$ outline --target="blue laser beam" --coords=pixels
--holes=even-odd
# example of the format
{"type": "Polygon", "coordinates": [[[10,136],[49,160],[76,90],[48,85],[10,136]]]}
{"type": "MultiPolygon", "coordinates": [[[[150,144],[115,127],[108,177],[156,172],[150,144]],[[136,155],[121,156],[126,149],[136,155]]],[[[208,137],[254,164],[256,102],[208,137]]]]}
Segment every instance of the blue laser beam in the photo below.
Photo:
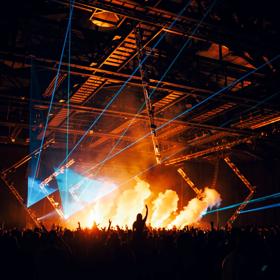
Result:
{"type": "MultiPolygon", "coordinates": [[[[269,61],[261,65],[257,68],[255,69],[250,71],[244,75],[227,86],[219,90],[197,104],[192,107],[192,108],[188,109],[174,117],[174,118],[168,121],[160,126],[156,128],[156,131],[166,126],[178,118],[191,111],[197,107],[203,104],[212,98],[223,92],[227,89],[234,86],[247,77],[252,74],[266,66],[267,64],[272,62],[273,61],[274,61],[280,57],[280,54],[269,61]]],[[[100,162],[83,173],[87,172],[90,170],[92,170],[97,167],[116,156],[133,146],[135,145],[147,137],[151,135],[151,131],[145,135],[139,138],[135,141],[106,159],[106,158],[100,162]]]]}
{"type": "Polygon", "coordinates": [[[49,195],[56,191],[58,189],[49,186],[45,186],[45,191],[43,191],[40,187],[40,185],[41,181],[35,179],[34,181],[32,177],[28,177],[28,188],[27,203],[27,207],[29,207],[33,205],[44,198],[48,195],[49,195]]]}
{"type": "MultiPolygon", "coordinates": [[[[105,112],[114,101],[116,99],[126,86],[128,82],[132,79],[134,75],[139,69],[141,65],[143,65],[150,55],[151,52],[145,56],[141,63],[134,70],[116,93],[107,104],[105,107],[98,116],[92,123],[87,130],[81,137],[69,153],[67,157],[61,162],[59,166],[61,166],[66,162],[68,158],[75,150],[93,127],[99,120],[105,112]]],[[[174,21],[169,25],[167,29],[171,29],[177,21],[178,19],[183,13],[190,4],[193,1],[189,1],[176,17],[174,21]]],[[[160,37],[157,42],[153,45],[152,50],[154,50],[158,45],[164,37],[166,33],[166,30],[160,37]]]]}
{"type": "MultiPolygon", "coordinates": [[[[133,180],[137,177],[143,174],[157,166],[159,165],[156,163],[152,165],[141,171],[135,175],[134,175],[128,179],[123,182],[119,184],[118,183],[118,187],[122,186],[133,180]]],[[[187,149],[189,147],[185,147],[169,155],[162,159],[162,162],[166,161],[177,154],[187,149]]]]}
{"type": "MultiPolygon", "coordinates": [[[[280,55],[278,55],[271,59],[270,61],[266,62],[255,69],[250,71],[227,86],[215,92],[208,97],[203,100],[192,107],[182,112],[173,118],[164,123],[156,128],[155,130],[157,131],[165,127],[174,121],[188,113],[220,94],[231,87],[235,86],[237,84],[241,81],[246,78],[250,75],[261,69],[267,65],[269,63],[271,63],[276,60],[280,57],[280,55]]],[[[140,137],[136,140],[133,142],[129,144],[121,150],[108,157],[106,160],[107,161],[111,159],[120,154],[126,150],[134,146],[146,138],[151,135],[151,132],[148,133],[140,137]]],[[[105,160],[103,160],[97,164],[93,167],[92,166],[91,170],[95,168],[101,164],[105,162],[105,160]]]]}
{"type": "Polygon", "coordinates": [[[74,6],[74,1],[76,0],[73,0],[72,4],[73,4],[70,10],[68,23],[62,49],[58,66],[54,85],[52,93],[51,98],[50,104],[48,109],[47,116],[44,129],[43,128],[43,133],[40,145],[40,149],[38,155],[35,167],[35,170],[32,185],[32,189],[34,186],[34,182],[37,175],[38,169],[38,167],[40,160],[42,149],[48,125],[50,113],[51,111],[54,98],[54,94],[56,89],[58,80],[58,76],[60,72],[61,64],[63,59],[64,53],[65,48],[68,36],[71,23],[74,6]]]}
{"type": "MultiPolygon", "coordinates": [[[[202,23],[208,15],[214,6],[216,2],[216,0],[209,6],[208,10],[204,13],[204,14],[199,22],[196,26],[187,40],[180,49],[167,68],[154,88],[149,95],[150,99],[158,87],[159,85],[173,66],[187,45],[191,42],[193,34],[194,35],[195,34],[202,23]]],[[[137,116],[141,113],[145,106],[145,102],[143,102],[136,114],[132,119],[126,128],[120,136],[117,141],[103,160],[98,169],[95,173],[94,176],[99,172],[102,167],[109,158],[112,153],[121,141],[133,123],[137,116]]],[[[84,174],[94,169],[95,168],[89,168],[91,169],[85,171],[84,174]]],[[[143,64],[143,60],[140,64],[139,62],[139,67],[143,64]]]]}
{"type": "MultiPolygon", "coordinates": [[[[249,204],[253,203],[260,202],[270,199],[275,199],[280,197],[280,192],[273,194],[257,198],[249,200],[247,203],[249,204]]],[[[241,203],[237,203],[215,209],[207,211],[204,215],[205,215],[217,212],[224,211],[234,208],[235,208],[243,204],[245,202],[239,202],[241,203]]]]}
{"type": "Polygon", "coordinates": [[[274,203],[276,204],[272,204],[261,207],[254,208],[240,211],[240,214],[250,213],[253,212],[260,211],[273,208],[280,207],[280,203],[274,203]]]}
{"type": "MultiPolygon", "coordinates": [[[[123,185],[124,185],[132,180],[133,180],[137,177],[143,174],[157,166],[159,165],[156,163],[152,165],[145,169],[141,171],[135,175],[131,177],[125,181],[118,185],[119,187],[123,185]]],[[[167,156],[164,158],[163,158],[162,162],[166,161],[177,154],[181,152],[182,152],[188,148],[189,147],[185,147],[173,153],[168,156],[167,156]]]]}
{"type": "MultiPolygon", "coordinates": [[[[225,90],[227,88],[225,88],[220,91],[220,92],[217,92],[211,96],[194,106],[196,107],[207,101],[211,98],[212,98],[216,95],[225,90]]],[[[134,145],[146,137],[150,135],[150,133],[147,134],[140,138],[142,139],[135,141],[137,142],[131,143],[128,147],[124,148],[126,149],[134,145]]],[[[175,119],[171,119],[171,120],[161,126],[157,128],[157,130],[162,128],[169,124],[171,122],[175,120],[175,119]]],[[[182,113],[177,116],[176,115],[176,119],[187,113],[188,112],[192,110],[186,110],[186,111],[182,113]]],[[[239,82],[240,81],[236,81],[232,83],[227,87],[228,88],[239,82]]],[[[251,74],[255,71],[253,71],[244,76],[241,78],[244,78],[251,74]]],[[[110,159],[118,154],[123,151],[123,150],[115,154],[111,157],[110,158],[110,159]]],[[[262,67],[265,65],[263,65],[256,69],[256,72],[258,70],[262,67]]],[[[274,60],[278,58],[280,56],[278,56],[274,58],[274,60]]],[[[270,62],[273,61],[272,59],[270,62]]],[[[266,62],[265,66],[267,64],[266,62]]],[[[193,107],[192,109],[194,109],[193,107]]]]}
{"type": "MultiPolygon", "coordinates": [[[[263,104],[271,99],[272,99],[277,96],[280,92],[280,90],[278,90],[278,91],[264,99],[259,102],[253,106],[247,109],[242,112],[243,114],[248,112],[254,109],[263,104]]],[[[234,117],[236,118],[232,118],[220,125],[222,126],[219,127],[223,127],[234,121],[238,119],[240,117],[234,117]]]]}
{"type": "Polygon", "coordinates": [[[67,172],[67,180],[66,182],[64,174],[59,174],[56,178],[61,198],[64,216],[67,218],[86,207],[86,206],[103,197],[114,191],[117,187],[116,185],[105,180],[100,179],[96,180],[85,177],[69,168],[64,171],[67,172]],[[83,182],[82,184],[79,182],[83,182]]]}
{"type": "MultiPolygon", "coordinates": [[[[67,89],[67,107],[66,126],[66,131],[67,129],[66,136],[66,157],[68,156],[69,150],[69,126],[70,106],[70,95],[71,75],[71,33],[71,29],[72,25],[70,21],[69,33],[68,40],[68,70],[67,89]]],[[[65,178],[66,186],[68,186],[68,169],[65,173],[65,178]]],[[[68,192],[65,193],[65,197],[66,198],[62,199],[68,203],[69,197],[68,192]]],[[[72,1],[70,0],[70,11],[71,9],[71,3],[72,1]]]]}

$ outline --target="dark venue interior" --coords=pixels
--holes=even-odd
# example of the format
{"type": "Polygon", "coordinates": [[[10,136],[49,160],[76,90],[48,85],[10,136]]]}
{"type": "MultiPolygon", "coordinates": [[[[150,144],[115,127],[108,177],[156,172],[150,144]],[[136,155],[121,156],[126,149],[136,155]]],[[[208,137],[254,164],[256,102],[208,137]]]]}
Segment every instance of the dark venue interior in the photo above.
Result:
{"type": "Polygon", "coordinates": [[[229,0],[102,0],[28,0],[1,2],[0,17],[1,42],[0,50],[0,279],[213,279],[221,280],[258,279],[277,279],[280,254],[280,145],[280,31],[279,11],[277,1],[229,0]]]}

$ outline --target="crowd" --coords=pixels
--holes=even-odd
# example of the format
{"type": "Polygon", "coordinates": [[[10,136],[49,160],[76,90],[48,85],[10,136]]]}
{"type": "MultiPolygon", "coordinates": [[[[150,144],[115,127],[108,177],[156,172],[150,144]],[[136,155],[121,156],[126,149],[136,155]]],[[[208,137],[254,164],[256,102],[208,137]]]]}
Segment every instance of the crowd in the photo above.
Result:
{"type": "Polygon", "coordinates": [[[116,228],[112,229],[110,221],[108,228],[99,229],[96,225],[91,229],[82,229],[80,225],[75,231],[54,227],[49,231],[43,226],[39,228],[23,230],[0,228],[0,252],[1,262],[0,279],[136,279],[215,279],[219,280],[260,279],[278,279],[279,275],[280,230],[278,226],[267,228],[256,227],[234,228],[230,230],[220,229],[213,229],[206,231],[190,227],[180,230],[153,229],[145,227],[145,219],[139,215],[133,226],[133,230],[116,228]]]}

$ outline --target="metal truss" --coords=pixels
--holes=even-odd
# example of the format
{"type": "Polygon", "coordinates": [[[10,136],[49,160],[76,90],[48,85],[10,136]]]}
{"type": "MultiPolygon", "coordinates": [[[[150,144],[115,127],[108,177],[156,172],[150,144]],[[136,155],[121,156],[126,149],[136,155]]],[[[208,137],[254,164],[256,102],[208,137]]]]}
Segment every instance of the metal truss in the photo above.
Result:
{"type": "Polygon", "coordinates": [[[161,162],[161,157],[159,141],[158,140],[156,130],[156,126],[154,118],[154,107],[152,106],[152,102],[150,98],[151,92],[151,90],[149,84],[149,79],[145,63],[144,64],[144,59],[146,54],[145,49],[142,44],[142,29],[141,31],[139,24],[135,29],[136,44],[137,46],[138,52],[138,56],[139,70],[142,81],[143,90],[145,101],[147,113],[149,120],[151,134],[154,151],[157,163],[160,164],[161,162]]]}
{"type": "Polygon", "coordinates": [[[202,190],[198,189],[195,185],[190,178],[182,168],[178,168],[177,171],[182,177],[187,184],[189,185],[196,194],[198,199],[202,199],[203,198],[203,194],[202,190]]]}
{"type": "MultiPolygon", "coordinates": [[[[125,83],[130,77],[130,81],[126,84],[138,87],[142,87],[141,77],[136,75],[132,76],[128,74],[119,72],[115,70],[114,71],[95,67],[71,63],[70,65],[71,70],[70,73],[71,75],[88,77],[95,77],[103,79],[107,79],[108,82],[117,83],[125,83]]],[[[188,83],[180,84],[165,80],[161,82],[161,87],[156,90],[163,91],[173,91],[173,93],[184,94],[189,94],[193,96],[203,97],[204,98],[209,96],[209,93],[213,92],[215,89],[210,89],[200,85],[192,83],[188,83]]],[[[7,64],[11,64],[11,65],[17,61],[24,67],[31,67],[31,57],[19,54],[11,54],[7,52],[0,52],[0,61],[7,64]]],[[[238,96],[230,95],[224,95],[221,97],[216,97],[212,100],[226,100],[232,102],[239,102],[241,106],[247,107],[251,107],[252,105],[256,105],[259,101],[252,99],[238,96]]],[[[44,68],[55,71],[58,69],[52,65],[59,65],[59,61],[52,59],[40,57],[34,57],[33,60],[36,60],[39,65],[44,68]]],[[[150,88],[155,89],[160,80],[152,78],[150,81],[150,88]]],[[[62,61],[61,66],[61,73],[68,73],[68,64],[62,61]]],[[[252,77],[256,77],[256,74],[252,74],[252,77]]]]}
{"type": "Polygon", "coordinates": [[[61,218],[63,219],[64,217],[63,211],[62,210],[58,203],[52,196],[48,195],[48,193],[45,187],[56,177],[61,174],[63,174],[65,170],[75,163],[75,161],[74,159],[70,159],[66,164],[62,166],[52,174],[42,181],[39,186],[42,191],[46,194],[46,197],[54,209],[60,217],[61,218]]]}
{"type": "MultiPolygon", "coordinates": [[[[82,0],[75,1],[74,7],[78,9],[92,13],[97,9],[114,13],[125,18],[163,28],[163,31],[177,35],[190,37],[197,40],[219,43],[225,40],[230,42],[234,42],[234,45],[244,48],[252,47],[254,43],[246,37],[246,35],[239,32],[238,36],[231,33],[225,30],[220,26],[218,27],[213,24],[207,23],[201,23],[200,32],[194,35],[191,32],[199,22],[198,19],[182,16],[179,17],[175,14],[169,11],[160,9],[156,7],[152,7],[147,5],[143,5],[134,1],[105,0],[101,1],[96,0],[91,2],[82,0]],[[171,28],[167,28],[168,24],[176,19],[176,25],[171,28]]],[[[63,0],[51,0],[53,1],[68,6],[70,2],[63,0]]]]}
{"type": "Polygon", "coordinates": [[[220,161],[219,156],[216,160],[214,167],[214,173],[212,182],[211,187],[214,188],[216,187],[218,178],[219,171],[219,167],[220,161]]]}
{"type": "Polygon", "coordinates": [[[251,185],[251,184],[246,178],[240,171],[235,164],[231,161],[229,157],[225,157],[224,160],[226,163],[237,176],[243,183],[247,188],[249,191],[249,193],[245,199],[235,211],[231,217],[229,219],[226,224],[229,227],[231,227],[234,222],[237,218],[240,213],[240,211],[244,209],[247,205],[249,201],[253,196],[255,194],[256,188],[256,187],[251,185]]]}
{"type": "Polygon", "coordinates": [[[12,183],[9,182],[8,177],[10,175],[15,172],[18,168],[27,162],[34,156],[35,156],[40,152],[50,146],[54,141],[54,139],[49,139],[51,140],[46,141],[42,147],[43,148],[38,148],[36,149],[28,155],[24,157],[10,167],[2,171],[0,175],[2,180],[6,185],[12,194],[23,208],[28,215],[31,219],[35,226],[40,227],[40,224],[34,212],[29,208],[26,205],[23,198],[12,183]]]}
{"type": "Polygon", "coordinates": [[[172,159],[166,162],[165,165],[172,165],[177,164],[181,162],[197,158],[213,153],[230,149],[233,147],[242,143],[245,143],[257,137],[255,136],[251,136],[247,137],[231,141],[224,144],[213,146],[204,150],[186,155],[178,157],[174,159],[172,159]]]}
{"type": "Polygon", "coordinates": [[[61,74],[60,72],[57,77],[55,76],[51,81],[46,89],[42,95],[44,96],[42,97],[49,97],[53,94],[52,93],[56,91],[63,82],[67,76],[67,74],[65,73],[61,74]]]}
{"type": "MultiPolygon", "coordinates": [[[[13,184],[9,183],[7,176],[14,172],[18,168],[30,160],[34,156],[35,156],[40,152],[50,146],[54,141],[54,139],[49,139],[51,140],[46,141],[42,147],[37,149],[14,164],[10,167],[6,169],[1,172],[1,178],[5,183],[11,192],[27,213],[30,217],[36,226],[40,226],[40,225],[35,215],[31,209],[26,206],[22,197],[16,189],[13,184]]],[[[59,206],[59,202],[55,201],[54,197],[49,195],[45,187],[55,177],[63,173],[65,169],[71,166],[76,161],[70,160],[64,165],[44,180],[40,183],[39,187],[46,195],[47,199],[60,217],[64,218],[63,212],[59,206]]]]}
{"type": "Polygon", "coordinates": [[[41,227],[40,223],[39,223],[38,219],[33,211],[29,208],[26,205],[23,198],[16,189],[14,185],[8,181],[6,176],[2,173],[1,172],[1,176],[0,174],[2,180],[6,185],[10,191],[19,203],[23,208],[30,218],[32,222],[33,222],[35,226],[40,227],[41,227]]]}
{"type": "Polygon", "coordinates": [[[39,147],[29,154],[18,161],[10,167],[2,171],[1,170],[1,174],[5,177],[12,173],[16,171],[17,167],[18,168],[27,162],[34,156],[35,156],[41,152],[41,151],[46,149],[47,148],[52,144],[54,143],[54,139],[53,138],[48,140],[43,144],[42,148],[39,147]]]}

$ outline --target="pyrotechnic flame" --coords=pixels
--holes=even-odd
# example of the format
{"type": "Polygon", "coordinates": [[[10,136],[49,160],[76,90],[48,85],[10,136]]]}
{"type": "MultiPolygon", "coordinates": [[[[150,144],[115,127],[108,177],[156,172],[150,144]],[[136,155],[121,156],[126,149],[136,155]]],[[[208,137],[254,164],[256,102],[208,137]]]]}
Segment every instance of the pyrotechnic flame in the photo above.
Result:
{"type": "Polygon", "coordinates": [[[177,206],[179,198],[176,192],[172,190],[166,190],[164,193],[160,192],[157,197],[152,203],[153,205],[152,210],[152,214],[150,222],[152,227],[157,228],[164,227],[166,224],[167,219],[169,218],[171,214],[177,210],[177,206]]]}
{"type": "MultiPolygon", "coordinates": [[[[146,182],[137,178],[135,186],[125,190],[124,192],[111,194],[104,199],[99,200],[95,202],[90,211],[86,210],[84,214],[79,217],[81,224],[87,227],[91,227],[95,223],[100,227],[107,227],[109,219],[112,220],[112,225],[115,226],[131,228],[137,214],[140,213],[144,214],[146,201],[151,198],[152,193],[150,189],[150,185],[146,182]]],[[[175,226],[179,228],[196,223],[202,218],[203,213],[207,211],[207,209],[215,206],[219,206],[221,199],[220,195],[216,190],[206,187],[203,192],[200,199],[196,197],[189,201],[187,205],[176,215],[179,197],[175,191],[167,189],[163,192],[160,192],[152,202],[152,207],[150,207],[149,216],[148,220],[152,227],[157,228],[163,227],[170,228],[175,226]]]]}
{"type": "Polygon", "coordinates": [[[221,198],[219,193],[216,190],[212,189],[206,187],[203,192],[202,195],[203,199],[194,198],[188,202],[188,203],[171,224],[169,224],[168,228],[171,228],[175,226],[177,228],[182,228],[188,225],[194,224],[200,220],[204,212],[209,208],[211,208],[215,206],[219,206],[221,202],[221,198]]]}
{"type": "Polygon", "coordinates": [[[113,225],[126,226],[131,227],[138,213],[142,213],[145,208],[145,202],[147,198],[151,195],[150,185],[146,182],[137,178],[137,182],[134,188],[126,190],[121,194],[117,201],[116,209],[116,213],[112,220],[113,220],[113,225]]]}
{"type": "Polygon", "coordinates": [[[86,222],[86,226],[88,227],[92,227],[92,226],[95,222],[98,226],[103,228],[108,226],[108,221],[111,217],[111,212],[114,206],[114,200],[112,199],[105,202],[102,200],[98,200],[94,205],[90,212],[90,213],[86,222]]]}

